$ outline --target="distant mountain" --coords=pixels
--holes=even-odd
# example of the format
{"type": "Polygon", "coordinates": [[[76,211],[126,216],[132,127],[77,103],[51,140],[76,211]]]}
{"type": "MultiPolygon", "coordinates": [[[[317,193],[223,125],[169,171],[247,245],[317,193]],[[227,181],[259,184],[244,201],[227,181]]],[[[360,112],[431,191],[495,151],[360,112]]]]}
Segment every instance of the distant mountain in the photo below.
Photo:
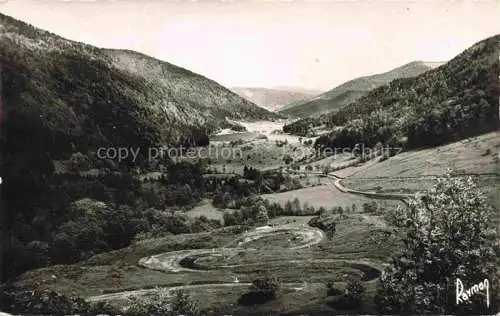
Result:
{"type": "Polygon", "coordinates": [[[351,80],[336,87],[308,101],[292,104],[282,109],[280,113],[287,115],[298,117],[303,117],[319,115],[332,111],[337,110],[353,102],[372,90],[388,83],[395,79],[413,77],[417,76],[429,70],[437,67],[443,64],[442,62],[429,62],[415,61],[402,66],[385,73],[362,77],[351,80]]]}
{"type": "Polygon", "coordinates": [[[321,91],[311,90],[295,87],[260,88],[232,87],[231,90],[246,99],[273,112],[278,111],[288,104],[300,101],[304,102],[321,93],[321,91]]]}

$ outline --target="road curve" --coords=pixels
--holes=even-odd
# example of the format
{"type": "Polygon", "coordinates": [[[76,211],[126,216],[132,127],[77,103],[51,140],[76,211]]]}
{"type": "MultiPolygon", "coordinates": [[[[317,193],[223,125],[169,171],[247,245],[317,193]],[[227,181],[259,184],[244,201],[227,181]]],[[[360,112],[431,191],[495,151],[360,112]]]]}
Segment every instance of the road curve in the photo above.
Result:
{"type": "Polygon", "coordinates": [[[384,193],[365,191],[361,191],[347,188],[340,182],[344,179],[339,177],[332,173],[331,173],[326,176],[330,179],[334,180],[333,184],[340,192],[361,195],[372,198],[379,199],[384,199],[399,200],[407,204],[407,199],[414,196],[414,194],[394,193],[384,193]]]}
{"type": "MultiPolygon", "coordinates": [[[[279,227],[264,226],[245,233],[222,248],[185,250],[164,253],[140,259],[138,264],[145,268],[169,272],[207,272],[219,269],[235,268],[235,267],[259,264],[261,263],[250,264],[224,265],[212,267],[200,265],[195,262],[199,257],[212,256],[216,257],[237,255],[239,252],[257,251],[253,248],[241,248],[242,245],[253,241],[276,233],[285,232],[296,234],[302,238],[297,245],[289,247],[289,249],[299,249],[317,244],[325,237],[321,230],[305,225],[287,224],[279,227]],[[239,246],[236,247],[228,247],[235,244],[239,246]]],[[[362,281],[367,282],[374,282],[380,275],[381,271],[380,266],[367,260],[323,259],[304,259],[302,260],[293,260],[290,262],[299,264],[304,262],[321,264],[325,263],[338,262],[362,272],[362,281]]],[[[193,284],[169,286],[161,286],[161,288],[166,290],[167,295],[173,291],[180,290],[226,287],[239,287],[243,286],[248,287],[250,283],[229,282],[227,283],[215,283],[193,284]]],[[[156,289],[141,289],[137,290],[125,291],[88,297],[86,301],[93,302],[124,299],[130,296],[137,296],[146,295],[156,289]]],[[[282,285],[288,287],[292,287],[296,290],[301,290],[301,283],[289,282],[283,282],[282,285]]]]}
{"type": "Polygon", "coordinates": [[[218,257],[231,257],[236,255],[242,251],[254,251],[257,249],[252,249],[242,248],[244,245],[254,241],[274,234],[287,232],[295,235],[301,238],[300,242],[288,248],[295,250],[310,247],[322,241],[324,237],[324,233],[320,229],[305,225],[284,224],[279,226],[265,226],[246,232],[227,244],[219,248],[203,249],[184,250],[162,253],[152,256],[140,259],[139,265],[148,269],[157,270],[168,272],[190,272],[211,271],[187,267],[184,263],[190,258],[195,257],[209,256],[218,257]]]}
{"type": "MultiPolygon", "coordinates": [[[[247,266],[244,264],[213,267],[204,267],[195,263],[196,259],[206,256],[221,257],[233,256],[243,251],[256,251],[252,248],[241,248],[242,245],[275,233],[288,232],[301,236],[303,242],[290,249],[298,249],[309,247],[320,242],[324,237],[323,232],[319,229],[304,225],[296,226],[290,224],[277,227],[265,226],[246,233],[221,248],[185,250],[163,253],[139,259],[138,264],[145,268],[169,272],[206,272],[221,268],[232,268],[240,266],[247,266]]],[[[308,262],[317,263],[324,263],[337,262],[347,264],[363,272],[365,282],[374,282],[381,274],[380,268],[371,262],[362,260],[324,259],[306,259],[302,260],[293,260],[294,263],[308,262]]],[[[407,203],[406,199],[412,196],[411,194],[390,194],[355,190],[344,187],[340,180],[345,179],[332,173],[325,174],[312,171],[303,173],[314,175],[322,175],[333,180],[334,187],[343,193],[363,195],[370,198],[399,200],[407,203]]],[[[88,297],[87,301],[92,302],[121,299],[131,296],[146,295],[156,289],[139,289],[88,297]]],[[[217,283],[181,285],[161,287],[166,290],[168,295],[176,290],[228,287],[250,286],[250,283],[234,283],[217,283]]],[[[281,285],[288,286],[301,285],[298,283],[285,283],[281,285]]],[[[302,288],[298,287],[294,289],[300,290],[302,288]]]]}

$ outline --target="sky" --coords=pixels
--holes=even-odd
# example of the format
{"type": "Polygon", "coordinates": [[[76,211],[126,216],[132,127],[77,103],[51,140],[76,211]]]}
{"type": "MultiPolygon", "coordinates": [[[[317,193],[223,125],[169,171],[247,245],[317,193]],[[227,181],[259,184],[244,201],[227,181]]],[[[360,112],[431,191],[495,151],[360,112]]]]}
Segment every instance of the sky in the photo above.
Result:
{"type": "Polygon", "coordinates": [[[437,0],[417,1],[399,0],[289,1],[239,0],[179,0],[175,1],[149,0],[0,0],[0,12],[73,40],[84,42],[98,47],[132,49],[199,73],[228,87],[259,87],[294,86],[312,89],[327,90],[353,78],[387,71],[414,60],[433,61],[447,61],[476,42],[500,32],[500,0],[469,1],[437,0]]]}

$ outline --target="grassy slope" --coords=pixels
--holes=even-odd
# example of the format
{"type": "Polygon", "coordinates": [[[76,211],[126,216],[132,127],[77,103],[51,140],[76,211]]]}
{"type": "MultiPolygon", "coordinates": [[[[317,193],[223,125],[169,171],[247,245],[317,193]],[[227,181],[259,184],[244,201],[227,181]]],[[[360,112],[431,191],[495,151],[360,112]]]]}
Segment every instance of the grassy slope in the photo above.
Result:
{"type": "Polygon", "coordinates": [[[481,175],[476,179],[488,194],[491,203],[500,210],[500,161],[499,157],[500,143],[500,132],[493,132],[435,148],[405,152],[378,163],[371,162],[359,167],[352,167],[336,172],[339,176],[349,177],[342,182],[347,187],[361,190],[387,192],[413,192],[425,190],[434,182],[435,176],[444,174],[449,167],[456,173],[475,174],[481,175]]]}
{"type": "MultiPolygon", "coordinates": [[[[317,186],[279,193],[265,194],[261,196],[273,202],[277,202],[284,206],[287,202],[298,198],[301,203],[306,203],[316,208],[320,207],[324,207],[327,209],[340,206],[344,208],[350,208],[353,204],[359,209],[361,209],[362,205],[373,200],[359,195],[347,194],[338,191],[333,185],[330,179],[324,178],[320,178],[320,180],[315,176],[310,176],[311,183],[317,183],[316,180],[326,185],[317,186]]],[[[398,203],[391,201],[386,201],[386,205],[393,207],[398,203]]]]}
{"type": "Polygon", "coordinates": [[[350,177],[360,179],[365,178],[388,177],[413,177],[442,174],[449,168],[467,173],[496,173],[500,175],[500,165],[498,161],[498,154],[500,146],[500,132],[493,132],[434,148],[404,152],[372,166],[355,173],[350,177]]]}

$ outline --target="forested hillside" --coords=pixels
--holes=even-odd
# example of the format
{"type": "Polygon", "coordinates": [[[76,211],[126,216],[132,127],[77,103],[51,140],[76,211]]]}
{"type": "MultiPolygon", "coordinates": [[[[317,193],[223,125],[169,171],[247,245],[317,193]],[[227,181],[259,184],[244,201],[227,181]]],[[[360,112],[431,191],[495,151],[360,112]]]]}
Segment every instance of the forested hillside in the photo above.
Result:
{"type": "Polygon", "coordinates": [[[427,62],[415,61],[381,74],[374,75],[357,78],[344,83],[326,92],[319,95],[313,99],[295,103],[284,108],[280,113],[297,117],[316,116],[339,109],[357,100],[372,90],[386,84],[395,79],[414,77],[419,75],[442,64],[438,62],[427,62]]]}
{"type": "Polygon", "coordinates": [[[374,90],[350,105],[327,117],[313,120],[300,120],[283,128],[287,132],[306,134],[311,127],[325,122],[330,128],[337,127],[334,133],[320,137],[316,143],[317,147],[331,146],[335,147],[352,146],[357,143],[363,143],[367,146],[374,146],[377,142],[408,148],[415,148],[438,145],[494,130],[498,128],[499,118],[498,107],[500,87],[498,79],[500,72],[500,65],[498,57],[500,49],[500,34],[477,43],[441,67],[429,71],[415,78],[397,79],[388,84],[374,90]]]}
{"type": "Polygon", "coordinates": [[[203,182],[198,180],[202,171],[201,167],[163,162],[169,175],[159,188],[144,189],[131,173],[137,166],[146,171],[152,171],[154,167],[146,155],[150,146],[207,145],[209,134],[228,124],[225,118],[242,119],[274,118],[275,115],[245,100],[209,79],[170,64],[137,53],[102,49],[71,41],[0,14],[1,136],[0,134],[2,189],[2,262],[10,263],[1,267],[1,279],[7,279],[31,268],[62,262],[73,262],[93,253],[121,247],[132,239],[136,233],[150,231],[154,222],[163,222],[170,227],[182,227],[184,219],[172,218],[156,211],[155,207],[191,205],[200,199],[203,192],[203,182]],[[137,160],[128,159],[121,161],[96,158],[98,148],[140,148],[137,160]],[[93,168],[104,170],[108,173],[100,179],[84,179],[77,174],[93,168]],[[71,163],[71,174],[59,173],[56,166],[71,163]],[[84,198],[91,198],[89,203],[74,204],[84,198]]]}

